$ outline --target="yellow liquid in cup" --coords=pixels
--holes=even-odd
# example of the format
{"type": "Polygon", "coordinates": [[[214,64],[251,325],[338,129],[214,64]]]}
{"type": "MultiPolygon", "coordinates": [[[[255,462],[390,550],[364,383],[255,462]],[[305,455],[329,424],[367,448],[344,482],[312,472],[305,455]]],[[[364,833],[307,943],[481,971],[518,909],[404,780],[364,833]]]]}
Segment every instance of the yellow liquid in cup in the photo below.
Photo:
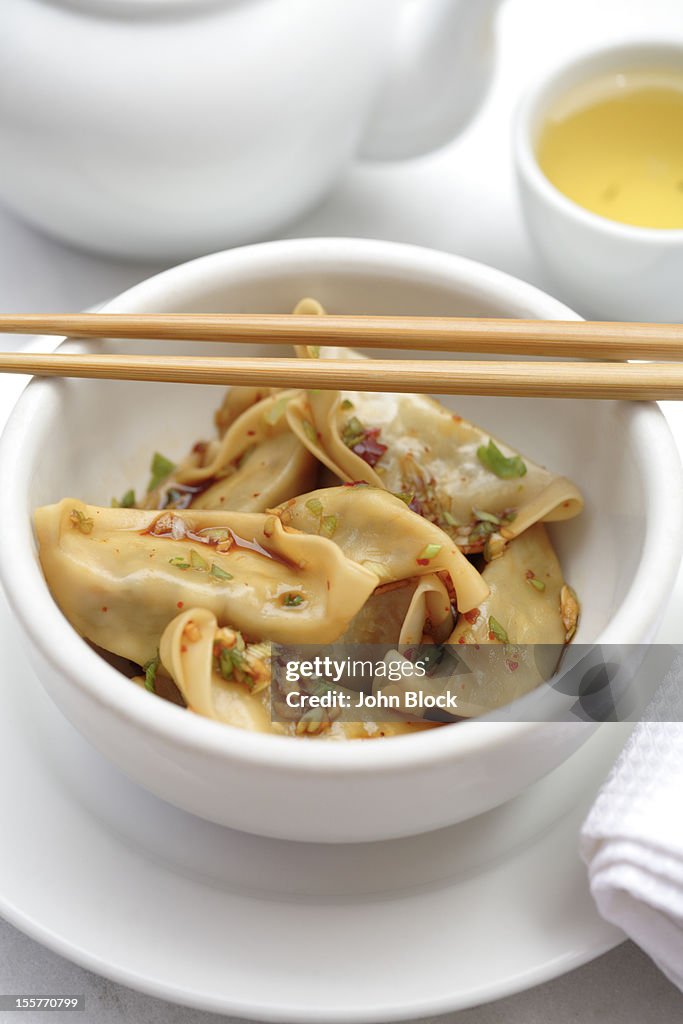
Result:
{"type": "Polygon", "coordinates": [[[612,220],[650,228],[683,229],[683,68],[681,72],[641,71],[606,76],[584,84],[567,94],[551,110],[543,126],[537,148],[537,159],[545,175],[565,195],[588,210],[612,220]]]}

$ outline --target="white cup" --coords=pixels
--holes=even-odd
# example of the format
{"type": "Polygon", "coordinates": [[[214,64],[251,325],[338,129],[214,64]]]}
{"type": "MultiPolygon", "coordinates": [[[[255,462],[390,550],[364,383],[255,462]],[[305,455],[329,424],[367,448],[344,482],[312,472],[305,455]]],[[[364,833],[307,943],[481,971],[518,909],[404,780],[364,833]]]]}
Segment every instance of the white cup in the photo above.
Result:
{"type": "Polygon", "coordinates": [[[586,316],[601,319],[676,322],[683,320],[683,230],[646,228],[609,220],[580,206],[557,189],[540,169],[535,150],[546,116],[561,98],[583,83],[608,73],[658,69],[683,73],[683,47],[667,42],[625,44],[594,50],[565,65],[531,89],[518,110],[514,133],[514,152],[523,210],[530,234],[544,265],[556,280],[558,295],[586,316]]]}
{"type": "Polygon", "coordinates": [[[452,139],[478,107],[493,68],[492,18],[501,0],[3,0],[0,42],[0,197],[24,218],[71,243],[133,258],[180,259],[272,235],[321,200],[357,156],[391,160],[421,154],[452,139]]]}

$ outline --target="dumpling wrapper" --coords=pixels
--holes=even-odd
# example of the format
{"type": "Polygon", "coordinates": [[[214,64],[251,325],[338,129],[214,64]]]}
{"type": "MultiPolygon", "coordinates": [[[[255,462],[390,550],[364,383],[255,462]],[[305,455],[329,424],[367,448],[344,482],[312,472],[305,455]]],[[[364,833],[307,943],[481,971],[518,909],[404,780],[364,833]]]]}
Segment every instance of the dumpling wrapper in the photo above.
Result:
{"type": "Polygon", "coordinates": [[[191,495],[193,488],[198,492],[188,500],[191,508],[261,511],[313,486],[317,471],[317,463],[314,457],[290,430],[286,415],[286,405],[299,391],[274,392],[248,406],[233,420],[220,441],[197,446],[186,460],[157,488],[148,494],[144,502],[145,508],[165,508],[168,493],[180,484],[181,492],[191,495]]]}
{"type": "Polygon", "coordinates": [[[183,696],[189,709],[205,717],[250,731],[273,732],[269,706],[269,686],[252,693],[244,683],[225,680],[214,668],[214,645],[221,632],[214,614],[204,608],[192,608],[176,617],[164,630],[159,647],[160,660],[183,696]]]}
{"type": "Polygon", "coordinates": [[[566,642],[566,627],[562,617],[561,594],[565,583],[560,565],[544,527],[538,523],[510,542],[503,555],[486,566],[483,576],[491,592],[479,607],[476,620],[473,613],[460,616],[449,642],[455,655],[460,654],[472,670],[471,674],[458,674],[454,689],[460,705],[459,713],[466,717],[497,708],[534,689],[553,675],[566,642]],[[491,634],[490,624],[491,616],[507,635],[508,641],[503,644],[491,634]],[[544,590],[532,585],[531,580],[543,585],[544,590]]]}
{"type": "MultiPolygon", "coordinates": [[[[275,722],[271,719],[269,682],[252,691],[242,683],[224,680],[214,667],[214,646],[228,630],[221,630],[214,615],[205,609],[194,608],[176,617],[165,630],[160,643],[160,663],[173,680],[192,711],[215,721],[251,731],[331,739],[365,739],[400,734],[431,727],[432,723],[403,721],[395,721],[381,724],[334,721],[326,720],[324,715],[298,716],[289,721],[275,722]]],[[[263,644],[264,653],[269,658],[269,644],[263,644]]]]}
{"type": "Polygon", "coordinates": [[[449,574],[456,596],[458,610],[466,611],[479,605],[489,593],[480,573],[464,556],[450,537],[434,524],[410,510],[405,502],[384,490],[368,486],[343,486],[321,489],[292,499],[274,510],[284,525],[311,534],[324,533],[326,522],[335,525],[330,539],[350,558],[375,572],[383,583],[444,571],[449,574]]]}
{"type": "Polygon", "coordinates": [[[520,453],[426,396],[345,392],[309,392],[294,399],[286,411],[291,428],[312,453],[344,482],[363,481],[394,493],[410,493],[419,501],[425,516],[450,531],[455,522],[463,526],[477,521],[476,508],[497,515],[515,509],[516,518],[502,527],[501,534],[507,539],[517,536],[536,521],[557,521],[575,517],[583,507],[583,498],[574,484],[522,456],[526,469],[525,475],[504,480],[481,463],[476,451],[492,439],[507,458],[520,453]],[[341,440],[344,428],[353,416],[367,429],[380,429],[378,440],[387,447],[373,468],[341,440]],[[343,408],[342,403],[351,403],[351,408],[343,408]]]}
{"type": "Polygon", "coordinates": [[[270,639],[283,643],[332,642],[340,637],[378,584],[377,575],[345,556],[337,546],[326,539],[285,529],[275,515],[187,510],[162,513],[130,509],[102,509],[69,499],[37,510],[34,517],[41,564],[50,590],[66,617],[80,634],[101,647],[141,665],[154,657],[164,629],[182,608],[200,606],[214,613],[219,623],[238,629],[252,639],[270,639]],[[222,553],[202,530],[237,539],[230,549],[222,553]],[[207,568],[182,568],[171,563],[174,559],[188,565],[198,558],[207,568]],[[301,603],[285,606],[286,595],[302,595],[301,603]],[[220,578],[211,574],[213,565],[233,578],[220,578]],[[154,528],[166,530],[173,523],[165,537],[148,532],[154,528]]]}
{"type": "Polygon", "coordinates": [[[245,453],[237,470],[200,493],[192,500],[191,507],[195,509],[237,510],[248,512],[260,512],[316,485],[317,467],[315,460],[292,433],[282,432],[258,444],[253,451],[245,453]]]}
{"type": "Polygon", "coordinates": [[[244,387],[236,386],[228,389],[221,404],[214,417],[215,423],[219,437],[222,438],[228,429],[237,418],[254,405],[275,393],[277,389],[266,387],[244,387]]]}
{"type": "Polygon", "coordinates": [[[344,643],[403,645],[421,644],[426,639],[441,643],[445,641],[452,631],[454,624],[450,596],[442,580],[436,574],[432,573],[418,579],[401,581],[373,594],[353,620],[339,642],[344,643]]]}

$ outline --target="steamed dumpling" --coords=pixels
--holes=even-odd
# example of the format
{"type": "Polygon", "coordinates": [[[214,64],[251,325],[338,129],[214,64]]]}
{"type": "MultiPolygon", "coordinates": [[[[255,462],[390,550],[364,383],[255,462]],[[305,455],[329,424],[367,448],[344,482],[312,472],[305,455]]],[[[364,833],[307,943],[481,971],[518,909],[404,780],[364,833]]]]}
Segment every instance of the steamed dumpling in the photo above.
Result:
{"type": "Polygon", "coordinates": [[[160,642],[160,665],[176,685],[190,710],[210,719],[238,728],[260,732],[337,740],[369,738],[376,735],[396,735],[433,727],[433,723],[396,718],[386,723],[343,721],[332,712],[308,713],[282,706],[282,721],[271,718],[271,652],[269,643],[251,644],[230,627],[220,628],[214,614],[201,608],[193,608],[176,617],[166,628],[160,642]]]}
{"type": "Polygon", "coordinates": [[[483,575],[489,587],[489,595],[479,607],[460,617],[446,649],[452,657],[464,661],[471,671],[463,673],[461,664],[454,680],[454,690],[459,702],[459,714],[468,717],[496,709],[529,692],[551,677],[555,671],[567,639],[566,596],[570,589],[566,586],[560,565],[544,527],[537,524],[509,544],[503,555],[486,566],[483,575]]]}
{"type": "Polygon", "coordinates": [[[377,586],[378,576],[346,556],[328,539],[284,529],[277,516],[251,513],[195,511],[156,513],[142,510],[102,509],[67,498],[59,504],[37,509],[35,519],[41,564],[50,589],[67,618],[82,636],[104,649],[142,665],[155,655],[162,632],[183,608],[202,607],[216,615],[220,624],[230,625],[254,639],[266,638],[285,643],[336,641],[377,586]]]}
{"type": "Polygon", "coordinates": [[[436,525],[411,511],[403,500],[383,490],[368,486],[345,486],[318,490],[292,499],[275,510],[285,527],[293,527],[304,532],[327,536],[349,557],[375,572],[384,583],[443,571],[449,577],[454,591],[458,609],[466,611],[478,605],[487,595],[488,589],[479,572],[464,556],[450,537],[436,525]]]}
{"type": "Polygon", "coordinates": [[[446,641],[454,626],[453,607],[449,592],[440,577],[432,573],[422,577],[398,581],[381,587],[371,596],[340,639],[341,643],[377,643],[401,646],[431,642],[441,643],[446,641]]]}
{"type": "Polygon", "coordinates": [[[450,534],[464,551],[482,551],[488,537],[496,533],[509,540],[537,521],[557,521],[578,515],[584,505],[580,492],[569,480],[555,475],[425,395],[308,392],[292,400],[287,412],[290,427],[315,456],[344,482],[362,481],[408,497],[415,509],[450,534]]]}
{"type": "Polygon", "coordinates": [[[270,394],[250,404],[232,420],[220,441],[196,444],[186,460],[146,497],[144,505],[149,508],[186,507],[259,512],[311,487],[316,480],[317,464],[315,458],[290,430],[285,413],[287,404],[298,392],[290,391],[270,394]]]}
{"type": "Polygon", "coordinates": [[[561,595],[565,584],[559,562],[544,527],[540,524],[536,524],[519,537],[510,542],[502,556],[491,562],[484,568],[483,577],[490,593],[478,607],[459,617],[457,625],[450,639],[451,643],[473,643],[482,644],[501,642],[490,627],[491,616],[500,625],[509,642],[515,644],[564,644],[566,631],[561,609],[561,595]]]}
{"type": "Polygon", "coordinates": [[[270,645],[247,645],[239,634],[229,628],[220,628],[214,614],[204,608],[192,608],[177,616],[166,628],[161,638],[159,652],[161,664],[176,684],[190,710],[205,717],[251,731],[271,732],[270,704],[270,645]]]}

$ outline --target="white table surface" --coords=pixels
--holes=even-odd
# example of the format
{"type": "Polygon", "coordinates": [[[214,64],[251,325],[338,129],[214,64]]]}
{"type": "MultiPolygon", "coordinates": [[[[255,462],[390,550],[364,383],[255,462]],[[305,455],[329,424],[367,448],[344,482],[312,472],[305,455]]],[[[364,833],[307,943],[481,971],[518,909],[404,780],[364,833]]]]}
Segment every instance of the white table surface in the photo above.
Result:
{"type": "MultiPolygon", "coordinates": [[[[401,164],[356,167],[322,206],[292,228],[288,235],[351,235],[383,238],[429,246],[479,259],[532,282],[562,298],[562,289],[548,279],[532,252],[525,235],[514,185],[510,152],[510,115],[525,85],[560,59],[596,42],[647,36],[683,39],[683,0],[507,0],[499,21],[499,63],[494,86],[479,117],[456,143],[426,158],[401,164]]],[[[560,979],[514,997],[445,1018],[461,1024],[593,1024],[669,1024],[683,1018],[683,997],[634,945],[626,943],[596,961],[560,979]]],[[[88,307],[162,268],[109,260],[72,250],[35,232],[0,207],[0,312],[70,311],[88,307]]],[[[87,1009],[77,1020],[94,1024],[124,1021],[199,1024],[220,1018],[176,1007],[101,979],[53,954],[0,920],[0,993],[85,992],[87,1009]]],[[[683,448],[683,410],[666,409],[683,448]]],[[[663,640],[681,640],[671,612],[661,635],[663,640]]],[[[0,335],[0,349],[13,350],[16,340],[0,335]]],[[[25,1013],[20,1020],[36,1021],[44,1015],[25,1013]]],[[[683,577],[676,588],[683,596],[683,577]]]]}

